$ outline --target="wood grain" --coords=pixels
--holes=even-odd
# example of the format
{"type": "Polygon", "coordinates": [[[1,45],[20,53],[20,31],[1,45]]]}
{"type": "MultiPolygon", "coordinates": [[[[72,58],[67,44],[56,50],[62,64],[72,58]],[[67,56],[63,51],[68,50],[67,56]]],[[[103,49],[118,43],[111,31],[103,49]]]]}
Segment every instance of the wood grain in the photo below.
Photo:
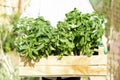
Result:
{"type": "Polygon", "coordinates": [[[34,66],[30,66],[28,65],[24,66],[24,62],[20,62],[19,65],[19,76],[76,76],[91,75],[107,75],[107,56],[105,55],[101,55],[97,56],[88,57],[84,56],[65,56],[60,60],[58,60],[56,56],[50,56],[47,58],[42,58],[40,61],[40,62],[34,64],[34,66]]]}

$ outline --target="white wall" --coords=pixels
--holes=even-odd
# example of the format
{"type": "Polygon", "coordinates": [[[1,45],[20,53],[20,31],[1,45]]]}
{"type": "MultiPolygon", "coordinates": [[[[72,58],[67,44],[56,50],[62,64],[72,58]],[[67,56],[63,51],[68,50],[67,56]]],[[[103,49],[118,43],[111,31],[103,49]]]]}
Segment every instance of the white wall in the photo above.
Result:
{"type": "Polygon", "coordinates": [[[31,0],[30,6],[28,7],[26,11],[22,16],[36,17],[35,18],[38,16],[43,16],[45,19],[50,21],[53,26],[55,26],[57,22],[57,21],[61,21],[65,18],[65,14],[70,11],[74,9],[75,8],[79,9],[82,13],[88,13],[93,12],[93,9],[91,5],[90,4],[89,0],[31,0]]]}

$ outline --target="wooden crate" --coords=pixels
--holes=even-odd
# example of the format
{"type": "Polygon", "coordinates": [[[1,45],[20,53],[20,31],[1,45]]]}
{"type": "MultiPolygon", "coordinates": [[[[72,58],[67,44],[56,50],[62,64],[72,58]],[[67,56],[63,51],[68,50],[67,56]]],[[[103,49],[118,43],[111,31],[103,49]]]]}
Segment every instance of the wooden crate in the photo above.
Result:
{"type": "MultiPolygon", "coordinates": [[[[23,63],[21,59],[20,58],[19,65],[19,76],[32,76],[41,77],[39,76],[48,77],[56,77],[60,76],[65,77],[63,76],[67,77],[71,76],[69,77],[84,76],[100,76],[105,77],[107,74],[107,55],[104,55],[104,52],[103,47],[100,47],[99,49],[99,53],[98,55],[94,55],[90,57],[84,56],[65,56],[60,60],[58,60],[57,56],[49,56],[48,58],[44,58],[40,59],[40,61],[36,63],[32,66],[26,65],[25,67],[24,65],[24,61],[23,63]]],[[[94,78],[95,80],[95,77],[94,78]]]]}

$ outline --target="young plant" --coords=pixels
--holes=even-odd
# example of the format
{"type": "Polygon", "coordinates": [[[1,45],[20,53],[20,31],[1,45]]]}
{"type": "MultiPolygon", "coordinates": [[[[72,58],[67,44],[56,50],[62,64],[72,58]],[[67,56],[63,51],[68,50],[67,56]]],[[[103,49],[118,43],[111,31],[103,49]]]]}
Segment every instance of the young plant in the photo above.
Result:
{"type": "Polygon", "coordinates": [[[100,16],[96,13],[87,14],[83,14],[80,12],[75,8],[74,10],[66,14],[66,17],[64,21],[63,22],[59,22],[58,25],[58,29],[63,31],[60,32],[67,31],[65,32],[67,35],[71,35],[71,39],[74,44],[74,46],[73,51],[75,55],[82,55],[80,54],[90,56],[94,53],[94,48],[98,46],[98,41],[102,39],[101,38],[104,32],[102,25],[104,24],[104,17],[102,16],[100,16]]]}
{"type": "Polygon", "coordinates": [[[83,14],[75,8],[74,10],[66,14],[66,17],[64,21],[63,22],[59,21],[56,28],[53,28],[48,21],[46,21],[43,17],[39,17],[35,19],[33,18],[29,18],[25,17],[20,19],[18,25],[15,29],[19,36],[16,38],[15,43],[17,47],[19,52],[23,54],[22,55],[26,60],[26,58],[30,60],[38,60],[42,57],[46,57],[52,55],[56,56],[57,55],[60,59],[62,56],[77,55],[85,55],[90,56],[93,54],[94,50],[94,48],[98,46],[98,41],[102,39],[101,38],[104,32],[102,26],[104,23],[104,17],[99,15],[95,13],[85,14],[83,14]]]}

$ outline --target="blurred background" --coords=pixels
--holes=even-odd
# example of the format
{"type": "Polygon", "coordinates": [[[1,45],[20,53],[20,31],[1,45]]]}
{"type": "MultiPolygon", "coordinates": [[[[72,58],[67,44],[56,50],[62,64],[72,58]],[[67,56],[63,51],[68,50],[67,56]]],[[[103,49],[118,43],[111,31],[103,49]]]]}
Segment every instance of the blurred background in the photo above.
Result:
{"type": "MultiPolygon", "coordinates": [[[[19,77],[18,74],[18,65],[19,55],[16,50],[14,43],[15,37],[18,35],[14,33],[13,27],[16,27],[19,19],[23,13],[30,4],[31,0],[0,0],[0,80],[40,80],[40,78],[35,77],[19,77]]],[[[120,80],[120,31],[120,0],[89,0],[90,3],[94,10],[99,14],[101,14],[105,16],[107,20],[107,23],[105,29],[105,35],[108,41],[107,43],[111,45],[110,48],[110,52],[109,65],[110,77],[114,79],[115,80],[120,80]]],[[[36,0],[32,0],[34,1],[36,0]]]]}

